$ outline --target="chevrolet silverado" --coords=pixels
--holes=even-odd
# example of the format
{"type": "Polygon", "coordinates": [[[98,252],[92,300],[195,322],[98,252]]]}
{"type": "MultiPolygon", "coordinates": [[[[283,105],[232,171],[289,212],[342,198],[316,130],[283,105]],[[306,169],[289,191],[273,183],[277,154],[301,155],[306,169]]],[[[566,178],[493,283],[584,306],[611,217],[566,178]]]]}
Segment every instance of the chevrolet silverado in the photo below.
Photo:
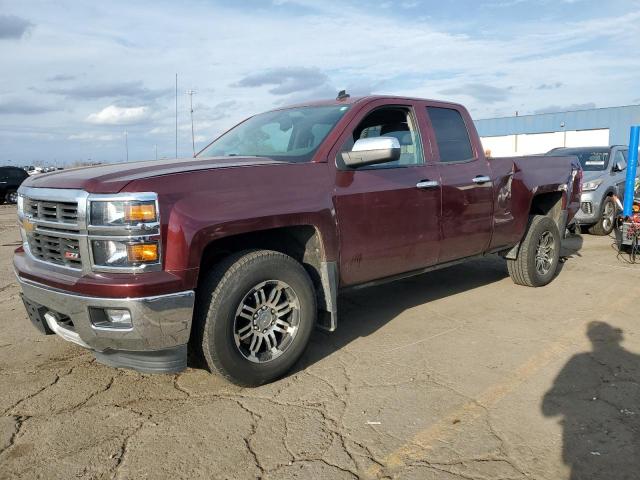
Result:
{"type": "Polygon", "coordinates": [[[556,276],[562,235],[578,209],[582,171],[575,157],[520,157],[487,159],[467,109],[458,104],[412,98],[373,96],[358,98],[340,95],[334,100],[282,108],[250,117],[216,139],[193,158],[113,164],[43,174],[29,178],[19,189],[18,213],[23,245],[15,251],[14,266],[29,318],[42,333],[53,334],[92,350],[100,363],[147,372],[176,372],[186,368],[188,351],[203,358],[210,369],[241,385],[258,385],[283,376],[302,355],[315,325],[332,332],[338,325],[338,293],[350,288],[359,288],[444,267],[484,255],[498,254],[505,258],[514,283],[539,288],[556,276]]]}

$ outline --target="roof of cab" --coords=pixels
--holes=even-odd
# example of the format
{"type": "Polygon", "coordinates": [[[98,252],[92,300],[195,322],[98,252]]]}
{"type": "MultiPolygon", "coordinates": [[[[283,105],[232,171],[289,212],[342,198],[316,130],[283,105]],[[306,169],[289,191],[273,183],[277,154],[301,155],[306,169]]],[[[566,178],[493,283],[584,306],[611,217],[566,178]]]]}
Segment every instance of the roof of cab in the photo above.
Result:
{"type": "Polygon", "coordinates": [[[463,105],[453,102],[445,101],[441,100],[427,99],[415,97],[410,97],[391,95],[370,95],[355,97],[349,96],[340,98],[317,100],[304,102],[288,105],[273,109],[274,111],[292,108],[315,106],[348,105],[364,102],[387,99],[393,100],[418,101],[425,101],[453,106],[463,107],[463,105]]]}

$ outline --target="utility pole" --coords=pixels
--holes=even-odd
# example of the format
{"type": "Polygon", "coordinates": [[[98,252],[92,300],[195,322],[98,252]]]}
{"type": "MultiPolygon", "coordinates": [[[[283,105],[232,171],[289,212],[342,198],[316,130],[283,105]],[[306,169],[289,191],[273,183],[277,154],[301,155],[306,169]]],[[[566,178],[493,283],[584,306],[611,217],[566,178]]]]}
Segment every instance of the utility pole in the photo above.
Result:
{"type": "Polygon", "coordinates": [[[126,162],[130,161],[129,160],[128,141],[128,133],[126,129],[124,132],[125,142],[126,158],[126,162]]]}
{"type": "Polygon", "coordinates": [[[178,75],[176,72],[175,77],[175,158],[178,158],[178,75]]]}
{"type": "Polygon", "coordinates": [[[192,99],[193,95],[197,93],[195,90],[190,89],[186,91],[186,94],[189,95],[190,101],[190,112],[191,120],[192,142],[192,147],[193,157],[195,157],[195,138],[194,131],[193,112],[194,112],[193,108],[192,99]]]}

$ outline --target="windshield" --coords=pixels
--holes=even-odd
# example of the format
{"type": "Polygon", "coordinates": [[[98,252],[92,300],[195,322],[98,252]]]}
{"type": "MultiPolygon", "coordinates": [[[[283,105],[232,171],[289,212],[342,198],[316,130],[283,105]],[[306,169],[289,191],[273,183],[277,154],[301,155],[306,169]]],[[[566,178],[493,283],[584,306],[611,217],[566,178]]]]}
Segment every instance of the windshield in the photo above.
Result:
{"type": "Polygon", "coordinates": [[[221,136],[197,155],[199,157],[228,156],[248,156],[269,157],[274,159],[295,162],[305,162],[310,161],[320,144],[350,106],[342,105],[331,106],[305,107],[287,109],[269,112],[253,116],[221,136]]]}
{"type": "Polygon", "coordinates": [[[609,159],[610,153],[609,149],[588,150],[582,149],[566,149],[562,148],[551,151],[548,155],[555,156],[576,156],[578,159],[584,171],[602,171],[607,169],[609,164],[609,159]]]}

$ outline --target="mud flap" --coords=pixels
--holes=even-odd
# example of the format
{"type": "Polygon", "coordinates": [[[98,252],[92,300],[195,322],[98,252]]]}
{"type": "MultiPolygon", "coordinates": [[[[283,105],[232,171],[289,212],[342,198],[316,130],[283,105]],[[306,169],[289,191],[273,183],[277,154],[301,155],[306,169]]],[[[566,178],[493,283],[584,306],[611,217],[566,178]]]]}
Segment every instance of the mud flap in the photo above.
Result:
{"type": "Polygon", "coordinates": [[[337,328],[337,296],[338,274],[336,262],[321,262],[320,269],[321,282],[322,286],[322,291],[318,293],[318,319],[317,324],[318,328],[331,332],[337,328]]]}

